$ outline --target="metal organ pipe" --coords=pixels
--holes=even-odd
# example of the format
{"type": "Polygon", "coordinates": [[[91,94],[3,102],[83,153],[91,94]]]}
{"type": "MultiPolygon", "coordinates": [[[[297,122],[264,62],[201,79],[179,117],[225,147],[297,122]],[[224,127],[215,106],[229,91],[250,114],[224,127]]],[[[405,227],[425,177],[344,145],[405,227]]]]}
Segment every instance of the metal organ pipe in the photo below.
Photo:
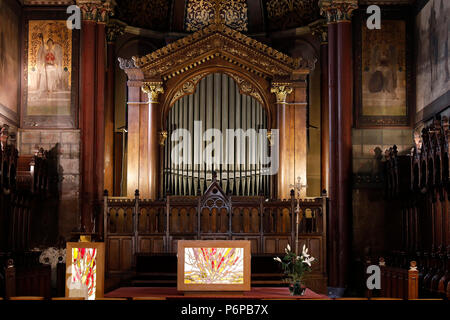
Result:
{"type": "MultiPolygon", "coordinates": [[[[192,196],[203,193],[212,180],[212,172],[216,171],[221,187],[229,194],[239,196],[255,196],[260,195],[269,196],[269,177],[261,174],[264,167],[261,163],[255,163],[254,158],[269,153],[263,147],[269,148],[268,140],[262,143],[261,138],[267,139],[265,134],[259,136],[256,145],[252,145],[248,138],[237,134],[234,138],[234,143],[227,141],[227,129],[235,130],[241,129],[245,132],[249,129],[254,129],[258,133],[263,129],[267,129],[267,113],[259,101],[250,96],[242,95],[236,82],[228,74],[214,73],[207,76],[198,83],[195,93],[183,97],[175,102],[169,111],[166,123],[168,138],[164,148],[164,175],[163,184],[164,195],[177,195],[192,196]],[[222,147],[214,151],[214,156],[222,160],[218,164],[205,162],[202,152],[212,141],[206,141],[202,135],[209,129],[218,129],[222,134],[222,141],[217,141],[222,147]],[[185,159],[189,159],[188,163],[177,164],[172,161],[172,153],[175,147],[182,143],[185,159]],[[189,139],[180,139],[180,133],[178,129],[186,129],[190,134],[189,139]],[[201,121],[201,135],[196,133],[194,121],[201,121]],[[243,164],[238,164],[239,157],[245,160],[243,164]],[[200,160],[196,164],[195,159],[200,160]]],[[[215,135],[213,139],[219,139],[215,135]]]]}

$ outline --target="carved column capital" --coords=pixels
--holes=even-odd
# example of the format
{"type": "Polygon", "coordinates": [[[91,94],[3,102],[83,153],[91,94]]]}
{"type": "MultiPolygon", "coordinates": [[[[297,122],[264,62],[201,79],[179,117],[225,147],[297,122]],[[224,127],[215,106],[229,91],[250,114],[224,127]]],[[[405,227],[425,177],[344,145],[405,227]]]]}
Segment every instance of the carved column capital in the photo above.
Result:
{"type": "Polygon", "coordinates": [[[165,144],[165,142],[168,136],[168,132],[166,131],[161,131],[157,134],[159,134],[159,142],[160,146],[164,146],[165,144]]]}
{"type": "Polygon", "coordinates": [[[77,0],[76,3],[79,8],[80,8],[82,16],[82,20],[92,21],[102,23],[107,23],[108,19],[113,13],[113,9],[114,5],[113,0],[77,0]]]}
{"type": "Polygon", "coordinates": [[[271,93],[275,94],[277,99],[277,103],[285,103],[286,101],[287,96],[293,92],[293,88],[291,87],[289,83],[274,83],[272,84],[271,93]]]}
{"type": "Polygon", "coordinates": [[[351,15],[354,10],[358,8],[358,0],[320,0],[319,3],[321,15],[325,16],[327,19],[327,23],[332,23],[336,22],[349,21],[351,20],[351,15]]]}
{"type": "Polygon", "coordinates": [[[308,25],[311,31],[312,35],[318,38],[321,42],[321,44],[325,44],[328,43],[328,30],[327,21],[326,19],[322,19],[314,22],[308,25]]]}
{"type": "Polygon", "coordinates": [[[111,23],[107,24],[106,32],[107,36],[107,42],[110,43],[114,43],[121,34],[122,36],[125,32],[125,29],[126,25],[115,22],[109,22],[111,23]]]}
{"type": "Polygon", "coordinates": [[[163,94],[164,90],[162,86],[163,82],[144,82],[142,89],[143,92],[147,93],[149,99],[149,103],[158,103],[158,98],[159,94],[163,94]]]}

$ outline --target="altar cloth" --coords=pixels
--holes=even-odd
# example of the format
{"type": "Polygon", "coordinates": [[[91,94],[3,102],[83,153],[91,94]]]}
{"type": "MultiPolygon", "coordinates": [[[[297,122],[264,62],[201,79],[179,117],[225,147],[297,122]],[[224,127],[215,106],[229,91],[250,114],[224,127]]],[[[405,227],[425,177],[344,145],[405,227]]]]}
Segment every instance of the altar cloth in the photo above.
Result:
{"type": "Polygon", "coordinates": [[[270,299],[285,299],[289,300],[310,299],[331,299],[325,295],[319,294],[309,289],[308,288],[303,296],[291,296],[288,287],[255,287],[250,290],[252,291],[245,292],[241,295],[231,295],[229,296],[213,293],[207,296],[184,296],[182,292],[177,291],[177,287],[122,287],[105,294],[105,298],[122,298],[145,297],[154,297],[170,299],[251,299],[257,300],[270,299]]]}

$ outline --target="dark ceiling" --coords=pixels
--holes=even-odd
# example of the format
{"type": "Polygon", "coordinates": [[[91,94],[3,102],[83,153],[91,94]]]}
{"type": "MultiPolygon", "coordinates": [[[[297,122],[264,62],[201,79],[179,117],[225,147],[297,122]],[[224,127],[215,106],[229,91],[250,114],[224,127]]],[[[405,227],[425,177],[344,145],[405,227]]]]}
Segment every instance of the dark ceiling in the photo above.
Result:
{"type": "MultiPolygon", "coordinates": [[[[205,25],[214,18],[215,0],[116,0],[115,18],[121,20],[131,26],[164,32],[192,32],[205,25]]],[[[229,26],[245,33],[253,33],[284,30],[306,25],[320,18],[318,0],[223,0],[224,6],[221,11],[221,16],[229,26]]]]}

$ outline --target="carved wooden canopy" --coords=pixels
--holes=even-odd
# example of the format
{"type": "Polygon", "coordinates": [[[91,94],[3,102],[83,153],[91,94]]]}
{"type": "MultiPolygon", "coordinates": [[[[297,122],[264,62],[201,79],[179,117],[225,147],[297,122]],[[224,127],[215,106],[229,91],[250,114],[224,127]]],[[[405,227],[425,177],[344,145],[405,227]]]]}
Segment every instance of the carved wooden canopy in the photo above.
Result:
{"type": "Polygon", "coordinates": [[[166,80],[201,64],[208,60],[219,57],[238,66],[250,72],[255,73],[265,78],[269,78],[278,81],[285,81],[293,79],[297,75],[308,74],[314,65],[314,61],[308,61],[301,58],[293,58],[222,24],[211,24],[203,29],[170,44],[143,57],[132,57],[136,66],[141,68],[147,81],[157,81],[166,80]]]}
{"type": "Polygon", "coordinates": [[[119,58],[120,66],[128,75],[128,86],[141,86],[144,92],[148,94],[149,102],[160,102],[160,120],[162,125],[168,111],[175,101],[186,95],[193,94],[199,81],[208,74],[216,72],[226,73],[234,79],[240,88],[241,94],[245,94],[256,98],[268,111],[269,123],[274,124],[275,116],[274,105],[278,102],[284,103],[287,97],[292,91],[291,86],[301,82],[305,83],[306,75],[314,68],[315,60],[308,60],[301,58],[293,58],[239,32],[228,27],[220,22],[215,22],[207,27],[142,57],[136,56],[129,60],[119,58]]]}

